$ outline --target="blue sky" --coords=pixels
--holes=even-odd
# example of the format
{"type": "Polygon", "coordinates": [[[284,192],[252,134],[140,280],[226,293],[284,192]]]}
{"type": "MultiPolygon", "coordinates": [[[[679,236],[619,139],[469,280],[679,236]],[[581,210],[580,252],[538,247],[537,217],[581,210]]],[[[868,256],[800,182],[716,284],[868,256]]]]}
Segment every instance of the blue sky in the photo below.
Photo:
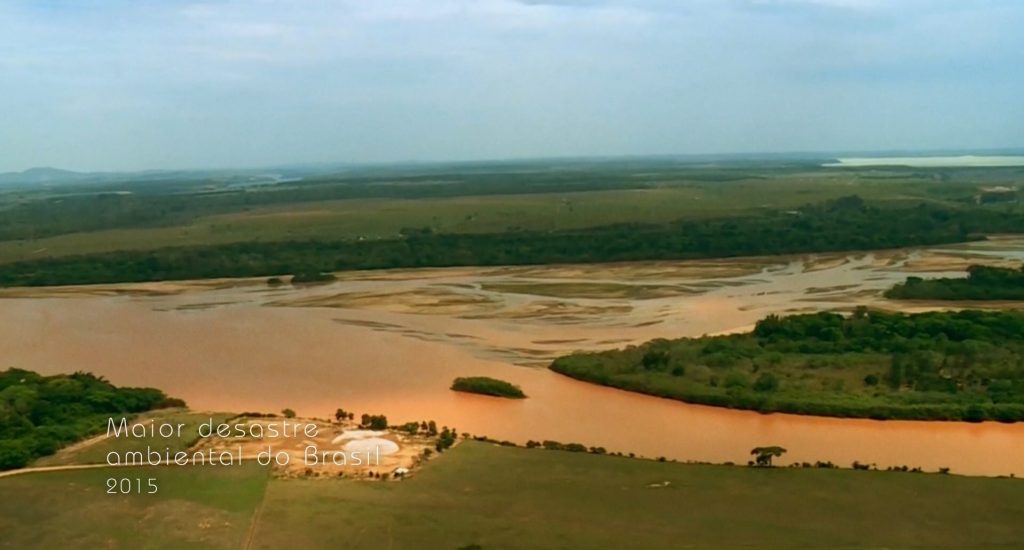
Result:
{"type": "Polygon", "coordinates": [[[478,159],[551,156],[914,149],[980,149],[1024,146],[1024,2],[1013,0],[315,0],[184,1],[170,0],[5,0],[0,9],[0,172],[44,165],[86,170],[270,166],[283,163],[478,159]]]}

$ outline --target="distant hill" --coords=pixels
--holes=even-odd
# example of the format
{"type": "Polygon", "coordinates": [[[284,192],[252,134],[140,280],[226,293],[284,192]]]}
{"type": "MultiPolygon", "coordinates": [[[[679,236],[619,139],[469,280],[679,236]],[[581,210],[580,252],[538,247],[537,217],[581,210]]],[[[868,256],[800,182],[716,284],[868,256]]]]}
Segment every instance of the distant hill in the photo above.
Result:
{"type": "Polygon", "coordinates": [[[93,174],[76,172],[49,167],[36,167],[20,172],[14,172],[0,173],[0,185],[9,184],[33,184],[66,183],[96,179],[97,174],[93,174]]]}

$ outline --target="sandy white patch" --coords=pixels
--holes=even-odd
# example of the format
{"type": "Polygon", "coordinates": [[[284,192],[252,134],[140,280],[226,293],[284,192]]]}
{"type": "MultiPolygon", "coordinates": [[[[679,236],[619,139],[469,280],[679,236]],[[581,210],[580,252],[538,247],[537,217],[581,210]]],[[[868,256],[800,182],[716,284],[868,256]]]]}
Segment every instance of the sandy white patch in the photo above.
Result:
{"type": "Polygon", "coordinates": [[[399,451],[399,446],[394,442],[390,440],[382,438],[368,438],[354,440],[347,443],[342,447],[344,451],[350,453],[359,453],[365,456],[369,456],[378,453],[383,456],[394,454],[399,451]]]}

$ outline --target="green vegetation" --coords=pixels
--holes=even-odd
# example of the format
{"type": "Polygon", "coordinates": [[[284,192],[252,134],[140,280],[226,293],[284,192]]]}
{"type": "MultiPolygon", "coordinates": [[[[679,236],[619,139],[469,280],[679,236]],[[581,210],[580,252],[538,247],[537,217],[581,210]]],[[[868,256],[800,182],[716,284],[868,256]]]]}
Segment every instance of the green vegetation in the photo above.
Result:
{"type": "Polygon", "coordinates": [[[249,174],[140,174],[124,180],[0,190],[0,263],[6,264],[0,286],[146,281],[212,277],[310,275],[346,270],[404,267],[676,259],[880,248],[958,242],[988,233],[1024,231],[1024,204],[976,200],[985,189],[1012,188],[1024,181],[1021,168],[822,168],[823,159],[648,159],[534,161],[349,168],[339,175],[297,171],[278,181],[249,174]]]}
{"type": "Polygon", "coordinates": [[[350,242],[344,241],[257,242],[63,257],[7,264],[0,274],[0,286],[34,286],[279,275],[292,272],[320,273],[359,269],[507,265],[684,259],[885,248],[966,241],[985,233],[1024,231],[1024,216],[984,210],[954,210],[923,204],[905,208],[880,208],[867,205],[860,198],[851,196],[789,213],[771,212],[739,218],[686,220],[668,224],[629,224],[556,232],[511,232],[492,234],[437,234],[428,230],[409,232],[401,239],[350,242]]]}
{"type": "Polygon", "coordinates": [[[361,415],[360,423],[360,427],[376,430],[383,430],[388,428],[388,418],[384,415],[379,415],[365,414],[365,413],[361,415]]]}
{"type": "Polygon", "coordinates": [[[526,396],[519,387],[508,382],[488,377],[459,377],[454,380],[451,389],[456,391],[508,398],[525,398],[526,396]]]}
{"type": "Polygon", "coordinates": [[[1017,515],[1024,510],[1024,492],[1020,481],[866,471],[685,465],[579,453],[534,451],[465,441],[412,478],[399,483],[319,483],[315,480],[270,483],[255,539],[257,548],[276,548],[283,545],[321,548],[341,541],[351,550],[379,548],[384,540],[396,548],[455,548],[475,544],[485,549],[522,548],[679,548],[682,540],[687,548],[789,547],[842,548],[850,547],[1013,546],[1024,532],[1017,515]],[[978,522],[977,530],[964,531],[964,522],[978,522]]]}
{"type": "Polygon", "coordinates": [[[779,318],[773,315],[759,322],[751,334],[655,341],[622,350],[593,353],[578,353],[555,360],[551,367],[554,371],[585,381],[694,403],[770,412],[884,419],[1024,421],[1024,312],[991,312],[973,311],[894,314],[858,309],[849,317],[827,312],[779,318]]]}
{"type": "Polygon", "coordinates": [[[750,454],[755,457],[754,464],[760,467],[768,467],[772,466],[772,460],[781,456],[787,452],[787,449],[777,446],[770,446],[766,447],[756,447],[751,450],[750,454]]]}
{"type": "Polygon", "coordinates": [[[885,293],[886,297],[896,299],[963,300],[1024,300],[1024,268],[1014,269],[973,265],[968,268],[968,278],[941,278],[925,280],[919,277],[908,277],[904,283],[898,284],[885,293]]]}
{"type": "Polygon", "coordinates": [[[182,548],[237,549],[244,548],[252,518],[264,494],[268,478],[267,470],[251,462],[240,466],[135,467],[70,470],[17,475],[0,480],[0,548],[143,548],[176,550],[182,548]],[[144,485],[150,476],[156,479],[158,494],[107,494],[107,479],[142,479],[144,485]]]}
{"type": "Polygon", "coordinates": [[[402,482],[371,482],[336,479],[267,479],[266,470],[250,463],[242,467],[203,466],[100,469],[26,474],[0,479],[0,546],[135,548],[143,541],[148,548],[278,548],[282,547],[376,549],[384,545],[395,549],[480,547],[485,548],[678,548],[681,540],[693,548],[767,547],[1014,547],[1024,535],[1019,518],[1024,511],[1024,493],[1018,480],[824,468],[753,468],[678,464],[581,453],[530,450],[466,441],[402,482]],[[157,477],[160,488],[158,495],[105,495],[105,479],[112,477],[157,477]]]}
{"type": "Polygon", "coordinates": [[[60,447],[105,429],[110,417],[120,418],[159,408],[184,406],[181,400],[168,398],[162,391],[151,388],[117,388],[102,378],[86,373],[78,372],[68,375],[43,376],[30,371],[13,368],[0,372],[0,470],[25,466],[34,458],[55,453],[60,447]]]}

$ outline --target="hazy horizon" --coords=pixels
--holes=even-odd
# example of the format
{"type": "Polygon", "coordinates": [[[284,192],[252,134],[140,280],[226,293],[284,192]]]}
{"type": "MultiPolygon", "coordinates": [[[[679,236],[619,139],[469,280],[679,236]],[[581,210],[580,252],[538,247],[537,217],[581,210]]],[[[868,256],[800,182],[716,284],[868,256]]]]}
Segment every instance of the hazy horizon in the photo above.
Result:
{"type": "MultiPolygon", "coordinates": [[[[668,160],[697,165],[709,162],[779,161],[834,160],[848,162],[824,163],[823,167],[882,166],[891,164],[880,162],[862,162],[889,159],[900,161],[931,159],[962,159],[966,158],[1005,159],[1009,163],[981,164],[959,163],[930,165],[934,167],[974,166],[995,167],[1007,167],[1024,166],[1024,147],[978,150],[918,150],[896,149],[877,151],[749,151],[731,153],[606,155],[588,155],[536,157],[480,158],[473,159],[461,158],[421,160],[414,159],[362,162],[335,161],[286,162],[276,164],[243,166],[200,166],[154,167],[119,170],[78,170],[73,167],[59,166],[33,166],[20,170],[2,171],[0,175],[19,174],[42,170],[50,170],[80,174],[120,174],[178,172],[251,172],[285,170],[328,170],[346,168],[383,168],[421,165],[432,168],[447,166],[503,164],[615,162],[668,160]]],[[[906,166],[929,166],[928,162],[918,165],[911,163],[906,166]]]]}
{"type": "Polygon", "coordinates": [[[585,0],[379,0],[372,2],[313,0],[128,1],[16,0],[1,5],[0,100],[0,173],[44,166],[80,171],[109,171],[267,168],[286,165],[459,162],[576,157],[793,154],[835,151],[986,151],[1024,148],[1024,3],[1012,1],[883,0],[585,0]]]}

